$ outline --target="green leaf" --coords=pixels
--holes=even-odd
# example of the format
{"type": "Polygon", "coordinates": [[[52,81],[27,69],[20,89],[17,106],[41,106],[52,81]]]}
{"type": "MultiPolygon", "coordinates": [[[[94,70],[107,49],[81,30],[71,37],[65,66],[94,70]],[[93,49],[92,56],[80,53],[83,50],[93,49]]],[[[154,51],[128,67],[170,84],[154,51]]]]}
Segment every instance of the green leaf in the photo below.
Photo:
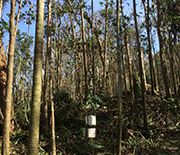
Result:
{"type": "Polygon", "coordinates": [[[104,4],[102,1],[98,2],[102,5],[104,4]]]}

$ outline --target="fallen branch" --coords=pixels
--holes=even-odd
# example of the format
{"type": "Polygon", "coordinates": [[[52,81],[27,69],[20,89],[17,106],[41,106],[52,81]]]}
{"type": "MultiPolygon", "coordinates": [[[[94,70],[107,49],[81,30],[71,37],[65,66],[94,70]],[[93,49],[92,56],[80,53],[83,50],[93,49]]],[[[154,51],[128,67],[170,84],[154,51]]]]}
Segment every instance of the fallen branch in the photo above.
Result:
{"type": "Polygon", "coordinates": [[[134,137],[136,137],[132,134],[135,133],[140,134],[140,135],[144,140],[150,144],[152,143],[150,142],[144,137],[140,131],[134,131],[130,129],[128,129],[128,133],[132,135],[134,137]]]}

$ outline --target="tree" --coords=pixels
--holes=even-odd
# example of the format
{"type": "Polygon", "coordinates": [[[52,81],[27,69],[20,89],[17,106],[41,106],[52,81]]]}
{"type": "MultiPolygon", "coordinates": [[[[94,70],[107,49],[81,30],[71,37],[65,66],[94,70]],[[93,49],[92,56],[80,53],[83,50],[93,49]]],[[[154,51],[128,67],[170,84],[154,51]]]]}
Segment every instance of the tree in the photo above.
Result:
{"type": "Polygon", "coordinates": [[[107,73],[106,69],[107,57],[107,39],[108,25],[108,7],[109,3],[108,5],[108,0],[106,0],[106,4],[105,7],[106,5],[105,10],[105,30],[104,45],[104,57],[103,72],[103,89],[106,94],[106,83],[107,79],[106,81],[107,76],[106,78],[106,71],[107,73]]]}
{"type": "MultiPolygon", "coordinates": [[[[2,41],[3,33],[1,29],[0,32],[0,113],[2,118],[4,119],[5,106],[4,102],[5,104],[5,96],[6,80],[6,75],[7,77],[6,68],[6,61],[4,49],[2,41]]],[[[1,18],[1,14],[3,5],[3,1],[1,0],[0,3],[0,20],[1,18]]]]}
{"type": "Polygon", "coordinates": [[[82,1],[81,2],[81,10],[80,8],[81,15],[81,19],[82,33],[83,47],[83,55],[84,69],[85,83],[85,98],[88,94],[88,85],[87,70],[87,58],[86,54],[87,50],[86,52],[86,47],[85,42],[86,42],[85,38],[85,34],[84,21],[83,5],[85,3],[82,1]]]}
{"type": "Polygon", "coordinates": [[[144,128],[147,132],[148,131],[147,116],[147,112],[146,101],[145,94],[146,90],[145,85],[145,80],[143,75],[145,74],[143,74],[144,72],[142,60],[143,61],[141,54],[142,55],[141,47],[139,37],[139,32],[137,22],[137,20],[136,15],[137,17],[136,8],[136,2],[137,1],[133,0],[134,16],[135,25],[136,33],[137,51],[138,49],[139,65],[140,74],[141,82],[141,88],[142,98],[143,110],[144,124],[144,128]]]}
{"type": "Polygon", "coordinates": [[[33,80],[32,99],[31,107],[30,122],[29,136],[28,149],[28,155],[33,155],[38,154],[38,149],[39,133],[40,115],[41,94],[41,90],[42,86],[41,87],[42,80],[41,82],[42,76],[42,64],[43,40],[43,31],[44,13],[44,0],[40,0],[38,1],[37,2],[37,6],[36,25],[35,46],[34,55],[34,61],[33,80]]]}
{"type": "Polygon", "coordinates": [[[2,152],[3,155],[8,155],[9,153],[9,149],[10,131],[11,118],[12,98],[12,92],[13,74],[14,54],[15,44],[16,33],[19,20],[20,13],[22,5],[22,0],[20,1],[19,6],[17,18],[16,22],[16,26],[14,23],[15,19],[16,0],[11,0],[11,8],[10,25],[10,33],[9,50],[8,57],[7,74],[6,92],[6,102],[4,115],[3,132],[2,152]]]}
{"type": "Polygon", "coordinates": [[[149,58],[150,69],[151,83],[151,87],[152,85],[151,89],[151,93],[154,94],[154,91],[156,87],[156,78],[153,60],[153,58],[151,46],[150,32],[151,30],[150,31],[149,20],[150,22],[149,15],[149,11],[150,9],[149,4],[149,0],[148,0],[147,5],[147,10],[146,7],[145,1],[142,0],[142,1],[144,8],[145,16],[146,28],[148,41],[148,45],[149,55],[148,54],[149,58]]]}
{"type": "Polygon", "coordinates": [[[169,84],[169,80],[167,71],[167,67],[165,63],[165,58],[163,50],[163,42],[162,37],[161,26],[161,22],[162,14],[161,16],[160,2],[162,1],[158,0],[157,1],[157,19],[158,17],[157,24],[157,29],[159,41],[159,45],[160,51],[159,50],[160,56],[161,68],[162,72],[163,80],[165,88],[167,98],[170,98],[171,96],[171,92],[169,84]]]}
{"type": "Polygon", "coordinates": [[[166,24],[166,28],[168,33],[168,38],[169,42],[168,40],[169,49],[170,55],[169,53],[170,59],[170,65],[172,77],[172,81],[174,89],[174,92],[177,97],[178,93],[177,95],[178,91],[177,84],[178,83],[177,81],[176,68],[176,64],[175,57],[174,59],[175,54],[173,46],[173,37],[172,37],[174,34],[174,46],[176,43],[176,35],[179,23],[177,22],[178,12],[179,11],[175,12],[174,11],[175,8],[175,11],[178,6],[178,4],[176,4],[172,10],[172,6],[176,3],[175,2],[168,0],[167,0],[165,8],[166,6],[167,10],[167,16],[165,13],[166,22],[165,20],[166,24]]]}
{"type": "MultiPolygon", "coordinates": [[[[92,69],[93,83],[93,95],[95,95],[95,68],[94,59],[95,55],[94,48],[94,35],[91,36],[93,37],[92,40],[92,49],[91,47],[92,51],[92,58],[93,56],[92,62],[93,60],[92,65],[92,69]]],[[[93,35],[94,29],[94,11],[93,0],[91,0],[92,14],[92,33],[93,35]]]]}
{"type": "Polygon", "coordinates": [[[49,58],[48,49],[46,52],[45,59],[44,74],[44,78],[43,93],[43,97],[42,112],[42,119],[43,117],[42,121],[45,131],[48,132],[48,98],[47,94],[48,82],[48,68],[49,58]]]}
{"type": "Polygon", "coordinates": [[[120,1],[121,5],[121,10],[123,21],[124,33],[124,37],[126,49],[126,53],[127,59],[129,70],[129,77],[130,85],[131,101],[132,109],[134,109],[135,98],[134,93],[134,87],[133,78],[132,65],[131,67],[130,53],[128,41],[128,36],[126,26],[124,14],[123,10],[122,1],[122,0],[120,1]]]}
{"type": "Polygon", "coordinates": [[[4,118],[5,106],[5,98],[6,82],[6,75],[7,77],[6,70],[6,60],[5,55],[4,48],[2,44],[2,38],[0,38],[0,114],[2,119],[4,118]]]}
{"type": "Polygon", "coordinates": [[[119,0],[117,0],[116,3],[116,15],[117,37],[117,54],[118,70],[118,148],[117,146],[118,153],[116,154],[121,155],[122,145],[121,146],[122,140],[122,120],[123,122],[122,115],[122,51],[120,51],[120,46],[119,41],[120,35],[119,31],[120,27],[119,16],[119,0]]]}
{"type": "Polygon", "coordinates": [[[52,5],[50,4],[52,3],[51,0],[48,0],[48,22],[47,43],[47,52],[49,60],[49,99],[51,111],[50,116],[50,126],[49,124],[50,130],[50,149],[49,154],[56,155],[56,151],[55,134],[55,121],[54,110],[54,106],[52,90],[52,55],[51,50],[52,52],[51,41],[51,30],[52,25],[51,8],[52,5]]]}

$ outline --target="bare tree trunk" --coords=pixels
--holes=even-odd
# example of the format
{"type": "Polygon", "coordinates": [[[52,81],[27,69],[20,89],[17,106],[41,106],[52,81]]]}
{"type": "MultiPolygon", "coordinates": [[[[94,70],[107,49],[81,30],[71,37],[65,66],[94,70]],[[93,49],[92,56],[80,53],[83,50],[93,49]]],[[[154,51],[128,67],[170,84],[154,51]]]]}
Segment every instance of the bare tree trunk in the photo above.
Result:
{"type": "MultiPolygon", "coordinates": [[[[125,91],[125,96],[126,102],[125,109],[128,105],[128,100],[127,87],[127,80],[126,82],[127,77],[126,68],[125,67],[123,53],[122,56],[122,61],[123,69],[124,77],[125,91]]],[[[121,47],[122,48],[122,45],[121,43],[121,47]]],[[[121,49],[121,51],[123,50],[121,49]]]]}
{"type": "Polygon", "coordinates": [[[106,15],[105,20],[105,33],[104,48],[104,57],[103,72],[103,88],[105,94],[106,92],[106,70],[107,56],[107,38],[108,24],[108,0],[106,0],[105,17],[106,15]]]}
{"type": "Polygon", "coordinates": [[[168,33],[169,33],[169,49],[171,53],[170,56],[170,64],[173,81],[174,92],[176,96],[178,91],[177,86],[177,79],[175,69],[175,65],[174,52],[172,42],[172,35],[170,31],[170,29],[168,33]]]}
{"type": "Polygon", "coordinates": [[[161,20],[162,16],[161,15],[160,4],[160,0],[157,0],[157,14],[158,18],[157,25],[157,29],[159,41],[160,53],[161,68],[162,70],[163,80],[165,88],[166,93],[166,97],[169,98],[171,97],[171,91],[170,89],[168,76],[167,71],[167,67],[165,63],[165,59],[163,49],[163,43],[161,29],[161,20]]]}
{"type": "Polygon", "coordinates": [[[130,56],[130,52],[128,42],[128,37],[126,28],[125,19],[123,11],[122,0],[120,1],[121,5],[121,10],[123,21],[124,31],[125,35],[125,39],[126,51],[127,55],[125,56],[127,56],[127,60],[129,69],[129,74],[130,88],[130,94],[132,109],[134,109],[135,100],[134,91],[133,75],[131,64],[130,56]]]}
{"type": "MultiPolygon", "coordinates": [[[[82,73],[82,69],[81,65],[82,66],[81,62],[80,58],[81,60],[81,54],[76,52],[76,45],[74,41],[73,47],[74,55],[75,55],[74,58],[75,63],[75,67],[76,77],[75,75],[76,79],[76,96],[78,96],[78,99],[81,103],[82,99],[82,78],[81,80],[82,73]]],[[[72,38],[73,40],[77,39],[75,37],[75,30],[73,20],[71,16],[71,13],[70,15],[70,19],[72,30],[72,35],[73,33],[72,38]]]]}
{"type": "Polygon", "coordinates": [[[48,64],[49,56],[47,51],[46,53],[45,63],[44,80],[43,93],[43,97],[42,112],[42,117],[43,121],[42,119],[43,126],[46,132],[48,133],[48,100],[47,95],[48,79],[48,64]]]}
{"type": "Polygon", "coordinates": [[[93,94],[94,96],[96,92],[95,91],[95,70],[94,55],[95,55],[94,48],[94,34],[93,36],[94,29],[94,9],[93,11],[94,7],[93,4],[93,0],[91,0],[92,14],[92,37],[93,37],[92,40],[93,38],[92,43],[92,55],[93,57],[92,62],[93,60],[92,65],[92,69],[93,83],[93,94]]]}
{"type": "MultiPolygon", "coordinates": [[[[59,55],[57,45],[57,39],[55,35],[54,37],[54,45],[55,55],[55,59],[56,73],[56,77],[55,75],[56,79],[55,77],[56,80],[55,84],[55,88],[56,92],[59,92],[60,88],[59,87],[59,55]]],[[[57,15],[57,5],[56,1],[53,2],[55,6],[55,23],[53,24],[53,28],[55,28],[55,32],[57,32],[58,31],[57,26],[58,19],[56,18],[58,18],[57,15]]]]}
{"type": "Polygon", "coordinates": [[[48,55],[49,61],[49,100],[51,112],[50,115],[50,125],[49,123],[50,131],[50,146],[49,155],[56,155],[56,151],[55,134],[55,123],[54,110],[54,106],[52,90],[53,87],[52,82],[52,56],[51,52],[52,50],[51,43],[51,39],[52,23],[51,11],[52,1],[50,0],[48,0],[48,23],[47,40],[47,53],[49,56],[48,55]]]}
{"type": "Polygon", "coordinates": [[[44,13],[44,0],[38,0],[37,3],[37,8],[36,27],[35,45],[34,58],[34,62],[33,81],[32,100],[31,106],[30,123],[29,135],[28,148],[28,155],[37,155],[38,153],[39,132],[40,116],[40,107],[41,101],[42,75],[42,65],[43,57],[42,59],[43,45],[43,31],[44,13]]]}
{"type": "Polygon", "coordinates": [[[146,11],[146,6],[145,1],[143,2],[142,0],[144,7],[145,16],[146,24],[146,28],[148,40],[149,57],[150,70],[151,82],[151,87],[152,85],[151,90],[153,96],[154,92],[154,91],[156,87],[155,78],[156,78],[154,66],[153,61],[153,59],[151,45],[150,35],[149,20],[149,0],[148,0],[148,4],[147,8],[148,8],[146,11]]]}
{"type": "Polygon", "coordinates": [[[5,106],[5,102],[6,96],[5,98],[6,84],[7,77],[6,66],[6,62],[4,48],[2,44],[2,38],[0,38],[0,108],[2,113],[1,116],[4,120],[5,106]]]}
{"type": "Polygon", "coordinates": [[[120,47],[119,40],[120,36],[119,29],[120,31],[119,12],[119,0],[117,0],[116,3],[116,13],[117,35],[117,54],[118,70],[118,145],[117,150],[118,150],[117,154],[120,155],[121,155],[122,147],[121,142],[122,144],[122,120],[123,122],[122,115],[122,87],[121,89],[122,85],[122,51],[120,51],[120,47]]]}
{"type": "Polygon", "coordinates": [[[80,9],[81,13],[81,20],[82,24],[81,22],[82,26],[82,33],[83,47],[83,55],[84,65],[84,69],[85,83],[85,98],[87,96],[88,92],[88,85],[87,70],[87,62],[86,51],[86,47],[85,42],[86,42],[85,38],[85,34],[84,21],[84,16],[83,9],[82,4],[83,6],[83,0],[81,3],[81,11],[80,9]]]}
{"type": "Polygon", "coordinates": [[[11,8],[10,25],[10,35],[9,52],[8,57],[7,74],[6,92],[6,98],[5,113],[3,127],[3,135],[2,150],[2,154],[4,155],[8,155],[9,153],[9,149],[10,131],[11,118],[12,102],[12,92],[13,74],[14,54],[15,44],[16,32],[19,20],[20,13],[22,2],[22,0],[20,1],[19,6],[17,18],[16,22],[16,26],[15,23],[15,16],[16,2],[15,0],[11,0],[11,8]]]}
{"type": "Polygon", "coordinates": [[[143,78],[146,78],[142,75],[144,75],[143,72],[144,72],[143,68],[143,64],[142,62],[143,60],[141,56],[142,54],[140,42],[139,33],[137,22],[137,20],[136,15],[137,17],[136,10],[136,4],[135,0],[133,0],[134,16],[135,25],[136,33],[136,37],[137,45],[139,60],[140,75],[141,81],[141,88],[142,98],[143,110],[144,124],[144,128],[147,132],[148,131],[147,116],[147,109],[146,105],[145,90],[146,92],[145,83],[145,79],[143,78]]]}

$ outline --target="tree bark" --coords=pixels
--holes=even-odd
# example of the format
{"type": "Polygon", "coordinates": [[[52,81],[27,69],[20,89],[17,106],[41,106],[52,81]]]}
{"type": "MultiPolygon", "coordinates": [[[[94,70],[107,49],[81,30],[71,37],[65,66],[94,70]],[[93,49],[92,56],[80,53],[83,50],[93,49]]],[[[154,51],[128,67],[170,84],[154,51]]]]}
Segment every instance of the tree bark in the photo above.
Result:
{"type": "Polygon", "coordinates": [[[142,1],[144,6],[145,18],[146,23],[146,27],[148,42],[149,58],[150,69],[151,83],[151,87],[152,85],[151,90],[152,96],[154,93],[154,91],[156,87],[156,83],[155,78],[156,78],[154,66],[153,61],[152,50],[151,46],[150,31],[151,31],[149,25],[149,19],[150,21],[149,16],[149,0],[148,0],[147,11],[146,8],[145,0],[143,3],[143,0],[142,1]]]}
{"type": "Polygon", "coordinates": [[[117,154],[120,155],[121,155],[122,145],[121,146],[122,140],[122,120],[123,122],[122,115],[122,87],[121,89],[122,85],[122,51],[120,51],[120,43],[119,45],[120,36],[119,29],[120,31],[119,16],[119,0],[117,0],[116,3],[116,20],[117,24],[116,22],[117,30],[117,54],[118,70],[118,145],[117,150],[118,150],[117,154]]]}
{"type": "Polygon", "coordinates": [[[142,75],[144,75],[143,72],[144,72],[143,67],[143,62],[142,62],[143,60],[141,55],[142,55],[141,47],[139,37],[139,32],[137,22],[137,20],[136,15],[137,17],[136,8],[136,4],[135,0],[133,0],[134,16],[135,25],[136,33],[136,37],[137,47],[139,59],[140,76],[141,80],[141,88],[142,98],[143,110],[144,124],[144,128],[147,132],[148,131],[147,116],[147,109],[146,105],[145,90],[146,92],[145,83],[145,79],[143,78],[146,78],[142,75]]]}
{"type": "Polygon", "coordinates": [[[93,83],[93,94],[94,96],[96,92],[95,91],[95,70],[94,55],[95,55],[94,48],[94,34],[93,36],[94,28],[94,11],[93,0],[91,0],[92,14],[92,49],[91,47],[92,51],[92,58],[93,56],[92,63],[92,69],[93,83]]]}
{"type": "Polygon", "coordinates": [[[34,64],[33,77],[33,81],[32,100],[31,105],[30,124],[29,134],[28,151],[28,155],[37,155],[38,153],[39,132],[40,116],[40,110],[41,98],[42,72],[42,64],[43,60],[42,56],[43,48],[43,31],[44,13],[44,0],[38,0],[37,2],[37,6],[36,25],[35,46],[34,57],[34,64]]]}
{"type": "Polygon", "coordinates": [[[19,20],[20,13],[22,5],[22,0],[20,1],[19,6],[17,18],[16,22],[16,26],[15,23],[15,16],[16,2],[15,0],[11,0],[11,8],[10,25],[10,35],[9,52],[8,57],[7,74],[6,92],[6,98],[5,113],[3,127],[3,135],[2,150],[2,154],[4,155],[8,155],[9,153],[9,149],[10,131],[11,118],[12,106],[12,92],[13,74],[14,54],[15,44],[16,32],[19,20]]]}
{"type": "Polygon", "coordinates": [[[158,0],[157,1],[157,15],[158,19],[157,24],[157,29],[159,41],[160,53],[161,68],[162,70],[163,80],[165,88],[166,93],[166,97],[169,98],[171,97],[171,92],[169,84],[169,80],[167,72],[167,67],[165,63],[165,59],[163,49],[163,42],[162,38],[161,25],[161,21],[162,15],[161,17],[160,2],[162,1],[158,0]]]}
{"type": "Polygon", "coordinates": [[[123,10],[122,1],[122,0],[120,1],[121,5],[121,10],[123,21],[124,33],[125,33],[124,37],[126,49],[126,53],[127,59],[129,69],[129,73],[130,89],[130,95],[131,101],[132,111],[134,108],[135,101],[134,90],[133,75],[131,64],[130,56],[130,52],[128,42],[128,37],[126,27],[125,19],[123,10]]]}
{"type": "Polygon", "coordinates": [[[81,11],[80,9],[81,15],[81,19],[82,33],[83,47],[83,58],[84,62],[83,60],[84,64],[84,69],[85,83],[85,98],[88,94],[88,85],[87,70],[87,60],[86,53],[87,52],[86,49],[85,41],[86,43],[85,36],[85,32],[84,23],[84,19],[83,6],[82,8],[83,4],[83,0],[81,3],[81,11]]]}
{"type": "Polygon", "coordinates": [[[48,131],[48,100],[47,95],[48,79],[48,60],[49,60],[48,56],[49,56],[47,52],[46,51],[45,59],[45,63],[44,76],[44,80],[43,93],[43,97],[42,112],[42,119],[43,127],[47,133],[48,131]]]}
{"type": "Polygon", "coordinates": [[[76,77],[75,75],[76,81],[76,96],[77,96],[79,101],[82,102],[82,77],[81,79],[82,73],[82,69],[81,65],[82,67],[81,60],[81,53],[77,53],[76,51],[76,47],[75,40],[76,39],[75,34],[75,30],[73,20],[71,16],[71,13],[70,15],[70,19],[72,31],[72,39],[74,40],[73,47],[74,55],[75,67],[76,77]]]}
{"type": "Polygon", "coordinates": [[[105,94],[107,90],[106,89],[106,80],[107,82],[106,77],[107,79],[106,74],[107,70],[106,72],[107,68],[106,70],[107,56],[107,38],[108,24],[108,0],[106,0],[105,15],[106,16],[105,19],[105,31],[104,46],[104,59],[103,63],[104,61],[103,68],[103,89],[105,94]]]}
{"type": "Polygon", "coordinates": [[[176,96],[178,91],[177,86],[177,78],[175,70],[175,62],[176,64],[174,57],[174,52],[172,42],[172,35],[170,29],[168,33],[169,33],[169,49],[171,54],[170,55],[170,65],[173,81],[174,93],[176,96]]]}
{"type": "Polygon", "coordinates": [[[5,107],[5,103],[6,95],[5,97],[6,86],[6,82],[7,78],[6,75],[7,77],[6,66],[6,62],[4,48],[2,44],[2,38],[0,38],[0,108],[2,113],[1,115],[2,119],[4,119],[5,107]]]}
{"type": "Polygon", "coordinates": [[[50,113],[50,125],[49,123],[50,131],[50,146],[49,155],[56,155],[56,150],[55,133],[55,124],[54,107],[53,96],[52,91],[53,87],[52,80],[52,58],[51,54],[52,55],[51,51],[52,51],[51,43],[51,39],[52,23],[51,11],[52,1],[50,0],[48,0],[48,25],[47,29],[48,27],[47,34],[47,52],[49,60],[49,100],[51,112],[50,113]]]}

